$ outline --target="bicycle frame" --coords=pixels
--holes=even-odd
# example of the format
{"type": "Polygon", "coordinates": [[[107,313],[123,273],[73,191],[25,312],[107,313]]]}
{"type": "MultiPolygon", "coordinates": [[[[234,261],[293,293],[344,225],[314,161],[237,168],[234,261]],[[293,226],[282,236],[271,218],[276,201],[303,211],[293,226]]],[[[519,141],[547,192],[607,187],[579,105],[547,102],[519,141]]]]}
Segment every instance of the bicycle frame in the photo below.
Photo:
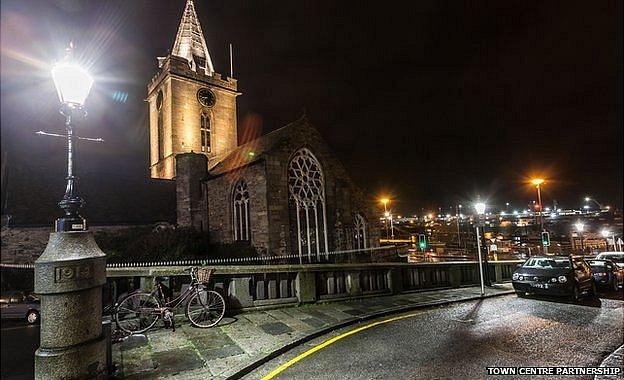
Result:
{"type": "Polygon", "coordinates": [[[177,297],[168,302],[166,302],[162,288],[162,284],[159,282],[157,282],[156,289],[150,293],[154,296],[159,300],[163,301],[163,307],[171,309],[176,308],[185,301],[194,293],[198,293],[200,284],[196,281],[192,281],[188,288],[181,294],[177,297]]]}

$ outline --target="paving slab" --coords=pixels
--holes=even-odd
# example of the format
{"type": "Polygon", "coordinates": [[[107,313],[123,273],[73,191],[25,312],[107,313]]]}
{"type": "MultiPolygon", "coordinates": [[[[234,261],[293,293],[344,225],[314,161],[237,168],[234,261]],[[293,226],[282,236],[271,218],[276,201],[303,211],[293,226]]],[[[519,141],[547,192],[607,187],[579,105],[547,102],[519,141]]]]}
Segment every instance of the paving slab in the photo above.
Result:
{"type": "MultiPolygon", "coordinates": [[[[117,366],[116,378],[145,379],[171,378],[176,379],[196,379],[240,377],[272,358],[299,344],[304,344],[313,338],[354,323],[420,307],[472,299],[480,295],[480,287],[466,287],[458,289],[449,289],[372,297],[287,307],[271,310],[249,312],[225,318],[217,326],[207,329],[194,328],[183,316],[176,319],[176,331],[159,327],[146,333],[145,338],[137,337],[113,345],[113,361],[117,366]]],[[[511,284],[487,289],[486,297],[512,293],[511,284]]]]}

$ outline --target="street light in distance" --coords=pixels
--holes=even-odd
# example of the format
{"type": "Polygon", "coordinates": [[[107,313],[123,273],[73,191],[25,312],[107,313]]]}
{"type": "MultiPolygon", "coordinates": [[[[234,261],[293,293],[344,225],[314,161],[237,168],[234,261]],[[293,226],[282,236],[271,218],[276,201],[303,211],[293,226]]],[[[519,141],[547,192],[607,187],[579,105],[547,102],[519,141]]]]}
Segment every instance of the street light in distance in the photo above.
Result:
{"type": "Polygon", "coordinates": [[[480,226],[480,221],[481,217],[485,212],[486,208],[486,204],[482,202],[477,202],[473,205],[478,215],[478,219],[476,227],[477,250],[478,252],[479,269],[481,290],[481,296],[485,296],[485,289],[483,267],[481,249],[480,226]]]}

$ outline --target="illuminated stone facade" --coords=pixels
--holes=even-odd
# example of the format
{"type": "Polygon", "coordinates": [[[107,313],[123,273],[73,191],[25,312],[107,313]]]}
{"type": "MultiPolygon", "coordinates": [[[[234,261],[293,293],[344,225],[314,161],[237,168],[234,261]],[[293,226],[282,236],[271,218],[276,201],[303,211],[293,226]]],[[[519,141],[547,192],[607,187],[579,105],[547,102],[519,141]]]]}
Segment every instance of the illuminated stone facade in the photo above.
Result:
{"type": "Polygon", "coordinates": [[[237,121],[236,114],[237,81],[232,78],[224,78],[213,70],[212,64],[192,1],[187,2],[172,53],[168,56],[159,58],[159,71],[152,79],[148,86],[147,99],[149,103],[150,147],[150,173],[152,178],[161,179],[173,179],[175,175],[175,155],[192,152],[203,154],[208,158],[209,165],[213,164],[237,147],[237,121]]]}
{"type": "Polygon", "coordinates": [[[151,178],[175,180],[177,225],[207,232],[212,242],[251,245],[261,255],[297,255],[308,261],[320,261],[328,251],[369,248],[378,245],[377,220],[370,201],[356,187],[320,135],[305,116],[282,128],[239,146],[237,140],[236,99],[239,94],[236,79],[223,77],[214,71],[192,0],[188,0],[171,55],[159,59],[159,71],[148,86],[148,98],[150,114],[150,146],[151,178]]]}

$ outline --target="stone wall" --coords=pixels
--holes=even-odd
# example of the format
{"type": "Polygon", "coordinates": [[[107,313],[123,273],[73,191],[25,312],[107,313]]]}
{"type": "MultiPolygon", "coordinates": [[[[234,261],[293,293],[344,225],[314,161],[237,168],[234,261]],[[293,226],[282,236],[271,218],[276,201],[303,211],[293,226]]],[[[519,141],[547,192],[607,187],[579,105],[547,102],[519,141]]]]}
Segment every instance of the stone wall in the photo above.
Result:
{"type": "Polygon", "coordinates": [[[235,185],[241,180],[246,181],[249,193],[250,221],[250,231],[251,239],[250,244],[255,247],[259,254],[263,255],[269,252],[270,248],[267,213],[267,185],[264,165],[264,161],[258,161],[252,164],[210,179],[206,185],[208,204],[210,240],[214,242],[229,243],[233,242],[233,236],[232,193],[235,185]]]}
{"type": "Polygon", "coordinates": [[[308,148],[320,162],[325,180],[327,227],[330,251],[354,248],[346,237],[353,226],[356,213],[360,213],[365,219],[367,223],[367,247],[374,247],[378,245],[379,233],[378,219],[372,211],[372,204],[352,181],[343,166],[333,155],[317,130],[311,127],[305,119],[302,124],[293,126],[291,132],[267,154],[266,162],[268,187],[267,192],[271,249],[277,254],[295,253],[295,249],[291,245],[290,233],[294,230],[291,226],[288,201],[288,166],[293,155],[301,148],[308,148]]]}
{"type": "Polygon", "coordinates": [[[278,135],[266,136],[258,143],[259,147],[267,143],[266,139],[274,139],[273,144],[251,163],[209,179],[207,183],[208,210],[211,241],[226,243],[232,242],[232,189],[237,182],[244,179],[247,183],[250,194],[251,234],[252,245],[262,252],[272,255],[286,255],[295,254],[297,250],[292,247],[292,234],[297,228],[291,225],[288,186],[288,166],[293,155],[300,149],[304,147],[312,151],[321,164],[325,180],[327,226],[329,251],[338,250],[353,249],[353,236],[355,217],[357,213],[361,214],[367,222],[367,247],[378,246],[379,232],[378,220],[372,210],[372,204],[349,178],[348,173],[330,151],[327,145],[316,130],[304,120],[287,127],[278,135]]]}
{"type": "MultiPolygon", "coordinates": [[[[4,264],[33,264],[36,259],[43,253],[48,241],[50,233],[53,232],[53,227],[9,227],[3,226],[1,229],[1,245],[0,262],[4,264]]],[[[136,225],[131,225],[127,226],[90,226],[89,230],[95,233],[101,231],[114,232],[137,227],[136,225]]]]}
{"type": "Polygon", "coordinates": [[[202,111],[210,116],[211,138],[211,152],[202,152],[212,160],[220,158],[237,147],[237,114],[236,97],[240,95],[237,91],[237,81],[231,78],[223,78],[218,73],[208,76],[190,69],[185,59],[169,55],[164,62],[163,67],[148,86],[148,96],[150,115],[150,157],[152,178],[171,179],[175,176],[175,155],[190,152],[202,153],[200,134],[200,123],[202,111]],[[163,90],[163,104],[162,108],[164,133],[164,159],[158,160],[158,130],[156,100],[159,90],[163,90]],[[197,98],[197,92],[202,88],[209,88],[215,96],[215,104],[211,107],[202,107],[197,98]]]}
{"type": "Polygon", "coordinates": [[[198,231],[202,231],[207,230],[208,222],[208,215],[206,207],[205,185],[204,182],[207,177],[207,159],[204,155],[192,153],[185,153],[176,156],[176,177],[177,225],[183,227],[191,227],[198,231]]]}

